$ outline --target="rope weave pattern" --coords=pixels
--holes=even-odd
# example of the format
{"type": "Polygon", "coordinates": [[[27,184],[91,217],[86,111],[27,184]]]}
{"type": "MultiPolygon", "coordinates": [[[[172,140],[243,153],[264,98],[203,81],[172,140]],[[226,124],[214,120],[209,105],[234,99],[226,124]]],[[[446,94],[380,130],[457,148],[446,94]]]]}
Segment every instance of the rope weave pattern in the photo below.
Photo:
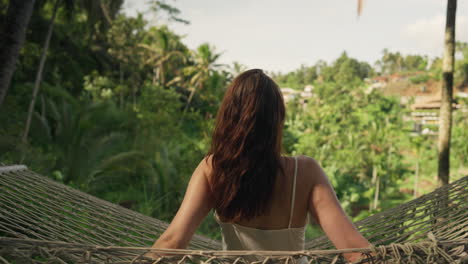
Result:
{"type": "MultiPolygon", "coordinates": [[[[10,170],[3,168],[0,172],[0,236],[70,242],[106,246],[149,246],[167,228],[168,224],[162,221],[143,215],[122,207],[97,198],[34,173],[24,167],[18,169],[12,166],[10,170]]],[[[190,248],[201,249],[221,249],[220,242],[196,235],[190,244],[190,248]]]]}
{"type": "Polygon", "coordinates": [[[297,252],[277,251],[264,252],[254,251],[217,251],[221,248],[220,242],[198,235],[194,236],[188,250],[150,250],[165,256],[155,260],[148,259],[143,256],[154,241],[167,227],[167,223],[132,211],[89,195],[41,176],[29,170],[24,166],[2,166],[0,170],[0,263],[254,263],[296,263],[299,257],[305,256],[309,263],[346,263],[341,254],[347,252],[356,251],[367,255],[367,259],[357,263],[468,263],[468,194],[467,189],[468,177],[463,178],[431,193],[387,211],[375,215],[356,223],[357,227],[370,242],[377,246],[364,249],[330,250],[332,243],[324,236],[306,242],[306,248],[311,250],[297,252]]]}
{"type": "MultiPolygon", "coordinates": [[[[396,207],[374,215],[355,223],[356,226],[359,230],[371,243],[380,245],[392,243],[415,242],[425,238],[429,232],[433,233],[435,237],[442,238],[449,240],[468,237],[468,176],[465,177],[448,185],[441,187],[430,193],[396,207]]],[[[334,248],[326,236],[323,236],[306,242],[306,248],[311,249],[325,249],[334,248]]]]}
{"type": "Polygon", "coordinates": [[[346,262],[340,254],[350,252],[359,252],[363,254],[363,259],[354,263],[374,263],[378,264],[389,263],[443,263],[460,264],[468,262],[468,239],[463,239],[448,241],[426,241],[414,243],[394,244],[383,246],[359,249],[337,250],[315,250],[294,252],[290,251],[218,251],[196,250],[170,250],[128,247],[105,247],[59,242],[9,238],[0,238],[0,256],[4,256],[3,263],[9,263],[6,258],[13,259],[21,263],[117,263],[121,264],[180,263],[275,263],[297,263],[300,258],[305,257],[308,264],[330,263],[341,264],[346,262]],[[154,259],[143,256],[148,252],[153,252],[164,256],[154,259]]]}

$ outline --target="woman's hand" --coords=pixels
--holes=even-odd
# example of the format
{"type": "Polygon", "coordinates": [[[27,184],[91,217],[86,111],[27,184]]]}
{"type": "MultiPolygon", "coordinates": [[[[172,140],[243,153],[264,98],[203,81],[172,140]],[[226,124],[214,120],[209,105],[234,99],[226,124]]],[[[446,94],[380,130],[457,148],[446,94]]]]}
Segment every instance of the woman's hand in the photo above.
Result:
{"type": "Polygon", "coordinates": [[[151,251],[149,251],[143,255],[143,257],[148,258],[155,260],[160,259],[158,258],[162,257],[161,255],[157,253],[150,250],[151,251]]]}
{"type": "MultiPolygon", "coordinates": [[[[358,261],[367,259],[368,260],[373,260],[373,258],[375,255],[375,253],[368,253],[356,252],[352,252],[350,253],[344,253],[343,255],[348,262],[349,263],[354,263],[358,261]]],[[[372,261],[368,261],[364,263],[373,263],[372,261]]]]}
{"type": "Polygon", "coordinates": [[[359,252],[352,252],[350,253],[344,253],[343,255],[348,262],[351,263],[355,262],[363,258],[363,254],[359,252]]]}

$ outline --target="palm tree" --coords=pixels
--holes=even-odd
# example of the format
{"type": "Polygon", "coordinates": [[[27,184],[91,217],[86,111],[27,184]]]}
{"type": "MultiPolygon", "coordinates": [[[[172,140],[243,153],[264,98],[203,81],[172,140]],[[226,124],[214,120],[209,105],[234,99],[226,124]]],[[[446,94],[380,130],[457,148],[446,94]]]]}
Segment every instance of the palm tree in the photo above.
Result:
{"type": "Polygon", "coordinates": [[[146,162],[142,153],[134,150],[128,150],[126,134],[124,130],[119,128],[122,122],[122,115],[113,105],[108,103],[93,103],[86,101],[79,101],[75,99],[64,90],[63,94],[68,94],[67,99],[57,103],[48,97],[41,101],[43,103],[41,113],[35,112],[36,128],[32,133],[39,133],[41,137],[57,154],[55,168],[63,173],[63,182],[68,183],[73,183],[85,188],[89,187],[94,182],[111,175],[109,172],[123,171],[125,166],[130,164],[139,166],[146,162]],[[98,121],[106,123],[102,126],[93,125],[98,121]]]}
{"type": "MultiPolygon", "coordinates": [[[[177,49],[177,45],[178,41],[174,41],[174,36],[169,32],[167,28],[163,27],[164,28],[158,29],[152,28],[150,32],[154,33],[157,41],[151,41],[150,40],[151,44],[140,44],[138,45],[151,53],[145,63],[154,67],[153,72],[154,70],[153,84],[155,84],[157,79],[164,88],[166,85],[166,65],[172,58],[177,57],[181,58],[185,63],[186,57],[184,52],[177,49]]],[[[173,83],[172,79],[169,83],[173,83]]]]}
{"type": "Polygon", "coordinates": [[[387,141],[384,139],[388,138],[386,131],[386,127],[379,127],[377,122],[373,121],[370,125],[368,129],[368,139],[370,144],[369,147],[370,147],[369,152],[371,153],[372,167],[372,178],[371,183],[375,185],[373,202],[370,209],[375,210],[378,208],[380,193],[380,187],[382,184],[382,176],[385,176],[379,174],[379,170],[381,170],[384,157],[388,152],[389,147],[385,145],[387,141]]]}
{"type": "Polygon", "coordinates": [[[33,90],[32,98],[30,102],[26,123],[22,138],[23,143],[26,143],[29,132],[32,117],[37,95],[39,90],[40,84],[42,80],[44,66],[46,60],[52,34],[58,9],[61,3],[61,0],[56,0],[54,6],[52,16],[50,20],[49,25],[41,55],[40,61],[37,73],[36,72],[36,77],[33,90]]]}
{"type": "Polygon", "coordinates": [[[186,67],[186,72],[192,76],[189,83],[191,87],[191,91],[186,104],[185,111],[187,110],[190,104],[197,89],[202,90],[205,83],[211,75],[214,69],[222,65],[216,64],[215,63],[221,55],[220,53],[215,53],[209,45],[206,43],[201,45],[197,49],[197,51],[194,55],[195,61],[195,65],[186,67]]]}
{"type": "Polygon", "coordinates": [[[414,136],[409,140],[412,144],[413,150],[415,151],[416,157],[415,172],[414,179],[413,198],[417,198],[418,196],[419,181],[420,171],[421,151],[423,146],[424,140],[422,136],[420,135],[416,135],[418,136],[414,136]]]}
{"type": "Polygon", "coordinates": [[[0,108],[6,95],[14,72],[15,71],[17,59],[25,38],[26,31],[33,9],[36,0],[23,0],[21,1],[10,1],[8,8],[4,26],[2,29],[0,41],[0,108]]]}
{"type": "Polygon", "coordinates": [[[87,16],[87,22],[90,29],[90,36],[94,35],[95,29],[95,25],[99,24],[101,30],[105,31],[110,28],[111,25],[117,14],[124,2],[124,0],[81,0],[79,2],[82,8],[84,9],[87,16]]]}
{"type": "MultiPolygon", "coordinates": [[[[56,0],[54,4],[53,10],[43,47],[34,85],[33,92],[28,111],[28,113],[24,131],[22,137],[22,142],[26,144],[28,136],[35,105],[36,100],[42,80],[45,63],[47,58],[47,54],[49,47],[55,23],[58,10],[63,1],[68,11],[71,12],[73,9],[75,4],[75,0],[56,0]]],[[[99,8],[102,8],[102,13],[108,15],[101,16],[101,19],[107,19],[108,24],[112,22],[109,19],[113,18],[120,8],[123,2],[122,0],[116,1],[110,1],[111,3],[113,2],[111,10],[113,13],[110,15],[106,5],[100,0],[98,1],[91,1],[99,4],[99,8]]],[[[96,11],[94,5],[91,4],[87,5],[85,4],[90,1],[85,1],[81,3],[83,4],[88,15],[88,18],[93,19],[97,19],[93,15],[96,11]]],[[[97,22],[93,20],[93,24],[97,22]]]]}
{"type": "Polygon", "coordinates": [[[457,0],[448,0],[445,34],[445,43],[443,63],[443,73],[442,94],[439,118],[439,128],[438,151],[438,183],[444,185],[449,183],[450,157],[450,143],[451,135],[452,113],[452,101],[454,68],[455,40],[455,33],[457,0]]]}
{"type": "Polygon", "coordinates": [[[236,76],[247,70],[248,67],[236,61],[232,63],[231,70],[231,71],[234,76],[236,76]]]}

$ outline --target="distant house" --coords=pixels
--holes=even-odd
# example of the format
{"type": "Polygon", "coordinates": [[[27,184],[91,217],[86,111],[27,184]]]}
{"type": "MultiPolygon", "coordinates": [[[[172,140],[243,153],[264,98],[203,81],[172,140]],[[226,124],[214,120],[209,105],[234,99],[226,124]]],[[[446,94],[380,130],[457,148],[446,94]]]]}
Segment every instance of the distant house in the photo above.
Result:
{"type": "Polygon", "coordinates": [[[312,93],[314,89],[314,86],[312,85],[306,85],[304,88],[304,92],[308,92],[312,93]]]}
{"type": "Polygon", "coordinates": [[[371,82],[374,83],[378,83],[387,84],[391,82],[395,82],[408,80],[411,76],[412,77],[420,75],[425,74],[427,73],[420,71],[416,72],[410,73],[395,73],[390,75],[376,76],[371,79],[371,82]]]}
{"type": "Polygon", "coordinates": [[[390,81],[389,80],[388,76],[377,76],[373,78],[372,77],[372,82],[375,83],[379,83],[386,84],[390,81]]]}
{"type": "Polygon", "coordinates": [[[383,89],[386,85],[386,83],[380,82],[377,82],[370,84],[366,90],[365,92],[368,94],[372,92],[373,90],[378,89],[383,89]]]}
{"type": "Polygon", "coordinates": [[[288,102],[292,100],[300,95],[300,91],[290,88],[286,87],[284,88],[280,88],[281,91],[283,95],[285,102],[288,102]]]}
{"type": "Polygon", "coordinates": [[[286,103],[296,98],[300,98],[300,103],[303,104],[307,103],[307,99],[313,96],[313,92],[314,86],[310,85],[306,85],[303,90],[296,90],[288,87],[282,88],[280,88],[281,91],[283,95],[283,97],[286,103]]]}
{"type": "Polygon", "coordinates": [[[416,122],[415,124],[421,125],[425,125],[430,124],[438,125],[439,118],[438,117],[438,112],[416,111],[415,111],[411,113],[412,120],[416,122]]]}
{"type": "MultiPolygon", "coordinates": [[[[414,103],[410,106],[412,111],[411,115],[411,119],[418,124],[423,125],[439,125],[439,112],[441,104],[441,99],[436,96],[416,96],[414,103]]],[[[463,112],[462,106],[454,103],[452,106],[454,110],[461,109],[463,112]]],[[[424,134],[424,130],[422,133],[424,134]]]]}
{"type": "MultiPolygon", "coordinates": [[[[417,96],[415,102],[411,105],[411,109],[414,111],[421,110],[439,110],[441,105],[441,99],[438,97],[432,97],[426,96],[428,97],[422,96],[417,96]]],[[[460,109],[461,105],[453,103],[453,109],[460,109]]]]}
{"type": "Polygon", "coordinates": [[[395,73],[389,76],[389,81],[392,82],[404,81],[409,79],[409,75],[407,74],[397,73],[395,73]]]}
{"type": "Polygon", "coordinates": [[[303,88],[305,89],[300,93],[301,97],[305,98],[309,98],[313,96],[312,95],[314,87],[313,85],[307,85],[303,88]]]}
{"type": "Polygon", "coordinates": [[[404,95],[400,96],[400,103],[402,106],[406,106],[407,105],[411,102],[413,101],[411,100],[415,97],[411,96],[402,96],[404,95]]]}

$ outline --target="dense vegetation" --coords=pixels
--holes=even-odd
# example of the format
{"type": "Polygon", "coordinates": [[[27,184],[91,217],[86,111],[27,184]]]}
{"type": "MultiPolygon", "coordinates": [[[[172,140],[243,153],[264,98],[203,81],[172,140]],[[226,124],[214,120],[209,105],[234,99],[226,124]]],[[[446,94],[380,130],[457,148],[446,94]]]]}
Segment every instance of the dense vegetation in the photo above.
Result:
{"type": "MultiPolygon", "coordinates": [[[[237,64],[231,66],[218,64],[219,53],[210,44],[204,44],[193,50],[188,49],[180,37],[166,26],[150,26],[143,16],[128,17],[118,11],[124,1],[65,1],[58,9],[39,92],[32,114],[31,130],[25,133],[25,125],[46,34],[55,5],[55,1],[40,1],[36,4],[11,87],[0,112],[0,163],[23,163],[36,171],[91,194],[169,222],[179,206],[191,173],[208,149],[214,118],[227,84],[244,66],[237,64]]],[[[434,178],[437,173],[435,138],[430,135],[411,135],[412,123],[404,120],[411,110],[396,96],[388,96],[382,89],[368,90],[373,76],[397,74],[411,76],[410,83],[415,84],[441,80],[441,60],[417,55],[405,55],[384,50],[382,58],[374,66],[349,57],[345,52],[331,64],[321,61],[312,66],[303,66],[291,73],[272,73],[273,78],[282,86],[301,90],[307,85],[314,85],[313,94],[305,103],[300,97],[288,102],[284,141],[284,155],[308,155],[318,160],[329,176],[344,207],[355,220],[384,209],[413,197],[413,177],[418,170],[421,184],[420,194],[435,188],[434,178]]],[[[455,114],[452,144],[452,180],[465,173],[468,162],[468,123],[466,114],[459,110],[455,114]]],[[[460,58],[457,62],[456,83],[462,86],[468,84],[468,49],[466,43],[459,43],[460,58]]],[[[163,2],[154,1],[152,10],[182,24],[186,22],[178,17],[179,11],[163,2]]],[[[210,215],[200,228],[200,232],[218,238],[217,226],[210,215]]],[[[0,22],[5,15],[4,8],[0,8],[0,22]]],[[[7,1],[0,0],[0,7],[7,6],[7,1]]],[[[458,104],[466,105],[466,101],[459,99],[458,104]]]]}

